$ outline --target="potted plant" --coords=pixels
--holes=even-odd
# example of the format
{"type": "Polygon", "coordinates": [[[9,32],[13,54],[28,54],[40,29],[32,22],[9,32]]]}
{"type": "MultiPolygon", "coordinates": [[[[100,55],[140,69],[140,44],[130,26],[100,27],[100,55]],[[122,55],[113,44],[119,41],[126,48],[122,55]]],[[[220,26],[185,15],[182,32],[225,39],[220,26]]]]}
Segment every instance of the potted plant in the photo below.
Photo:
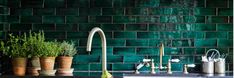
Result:
{"type": "MultiPolygon", "coordinates": [[[[59,68],[60,72],[59,70],[59,73],[67,73],[66,71],[67,70],[68,71],[73,69],[71,69],[72,61],[73,57],[77,52],[76,48],[73,42],[69,43],[69,42],[64,41],[60,44],[61,50],[61,51],[58,58],[59,68]]],[[[68,73],[72,73],[72,72],[73,71],[69,72],[68,73]]]]}
{"type": "Polygon", "coordinates": [[[26,35],[25,32],[23,36],[14,36],[11,34],[9,34],[9,40],[5,43],[1,41],[1,51],[3,51],[3,54],[9,56],[11,59],[12,57],[13,73],[17,76],[24,76],[26,71],[27,59],[29,57],[28,55],[29,53],[27,45],[26,35]]]}

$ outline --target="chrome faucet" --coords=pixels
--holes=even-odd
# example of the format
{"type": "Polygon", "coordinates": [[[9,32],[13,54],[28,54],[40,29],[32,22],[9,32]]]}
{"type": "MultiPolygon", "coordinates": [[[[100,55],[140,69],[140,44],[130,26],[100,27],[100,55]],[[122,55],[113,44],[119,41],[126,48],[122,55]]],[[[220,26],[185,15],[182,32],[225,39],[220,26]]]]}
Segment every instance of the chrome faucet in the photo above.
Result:
{"type": "Polygon", "coordinates": [[[100,28],[96,27],[92,29],[89,33],[88,39],[87,42],[87,51],[91,52],[89,51],[91,51],[91,47],[94,34],[95,34],[97,31],[99,35],[100,35],[102,43],[102,74],[101,78],[112,78],[112,76],[109,72],[108,74],[107,68],[106,57],[106,38],[104,33],[100,28]]]}

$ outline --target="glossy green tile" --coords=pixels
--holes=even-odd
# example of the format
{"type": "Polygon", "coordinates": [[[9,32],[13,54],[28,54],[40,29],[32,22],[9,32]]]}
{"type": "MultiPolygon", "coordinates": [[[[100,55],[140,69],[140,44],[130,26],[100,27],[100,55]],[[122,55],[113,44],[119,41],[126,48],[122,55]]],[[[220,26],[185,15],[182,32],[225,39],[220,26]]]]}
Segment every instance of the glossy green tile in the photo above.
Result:
{"type": "Polygon", "coordinates": [[[227,38],[228,34],[227,32],[206,32],[206,37],[204,38],[227,38]]]}
{"type": "Polygon", "coordinates": [[[196,47],[213,47],[217,46],[217,40],[215,39],[198,39],[194,40],[194,43],[196,47]]]}
{"type": "MultiPolygon", "coordinates": [[[[99,48],[100,47],[96,48],[98,47],[93,47],[91,53],[90,51],[90,55],[100,55],[101,57],[102,53],[102,48],[101,47],[99,48]]],[[[108,55],[113,55],[113,48],[109,47],[108,46],[106,50],[107,54],[108,55]]]]}
{"type": "Polygon", "coordinates": [[[196,48],[183,48],[183,55],[192,55],[196,54],[196,48]]]}
{"type": "Polygon", "coordinates": [[[182,48],[172,47],[165,47],[164,50],[165,55],[178,55],[182,54],[182,48]]]}
{"type": "Polygon", "coordinates": [[[32,25],[30,24],[10,24],[10,30],[13,31],[24,31],[31,30],[32,29],[32,25]]]}
{"type": "Polygon", "coordinates": [[[148,46],[149,45],[149,41],[146,39],[136,39],[134,40],[126,40],[126,46],[148,46]]]}
{"type": "Polygon", "coordinates": [[[202,62],[201,59],[202,61],[201,56],[195,56],[194,63],[202,63],[202,62]]]}
{"type": "Polygon", "coordinates": [[[0,24],[0,31],[4,31],[5,29],[3,28],[9,26],[6,24],[0,24]]]}
{"type": "Polygon", "coordinates": [[[149,42],[149,46],[152,46],[159,47],[161,43],[163,43],[165,47],[166,46],[171,46],[171,40],[167,40],[157,39],[150,39],[149,42]]]}
{"type": "Polygon", "coordinates": [[[67,38],[88,38],[88,33],[86,32],[67,32],[67,38]]]}
{"type": "Polygon", "coordinates": [[[34,8],[33,11],[33,15],[55,15],[55,9],[53,8],[34,8]]]}
{"type": "Polygon", "coordinates": [[[4,20],[4,22],[13,23],[19,23],[20,21],[20,20],[19,16],[7,16],[3,18],[4,20]],[[6,18],[6,19],[5,20],[5,18],[6,18]]]}
{"type": "Polygon", "coordinates": [[[159,7],[160,1],[161,0],[152,0],[154,1],[148,0],[135,0],[136,2],[136,7],[159,7]]]}
{"type": "Polygon", "coordinates": [[[195,24],[195,30],[198,31],[216,31],[216,25],[214,24],[195,24]]]}
{"type": "Polygon", "coordinates": [[[76,8],[57,8],[56,11],[56,15],[78,15],[78,9],[76,8]]]}
{"type": "Polygon", "coordinates": [[[85,31],[83,32],[91,31],[92,28],[96,27],[100,27],[102,25],[98,24],[79,24],[79,31],[85,31]]]}
{"type": "Polygon", "coordinates": [[[89,64],[73,64],[72,66],[74,69],[74,71],[82,71],[80,70],[84,71],[88,71],[90,69],[89,66],[90,68],[89,64]]]}
{"type": "MultiPolygon", "coordinates": [[[[173,29],[175,30],[180,31],[194,31],[195,27],[194,24],[176,24],[175,26],[177,27],[173,29]]],[[[168,26],[166,27],[170,27],[172,26],[168,26]]]]}
{"type": "Polygon", "coordinates": [[[24,23],[42,23],[42,17],[40,16],[21,16],[21,21],[19,22],[24,23]]]}
{"type": "Polygon", "coordinates": [[[168,23],[169,24],[165,24],[165,26],[166,28],[165,27],[166,31],[175,31],[176,29],[176,24],[168,23]]]}
{"type": "Polygon", "coordinates": [[[217,24],[217,30],[220,31],[233,31],[233,25],[231,24],[217,24]]]}
{"type": "Polygon", "coordinates": [[[158,39],[159,37],[159,32],[137,32],[137,38],[151,38],[158,39]]]}
{"type": "Polygon", "coordinates": [[[67,3],[67,7],[72,8],[85,7],[89,7],[89,0],[68,0],[66,1],[67,3]]]}
{"type": "Polygon", "coordinates": [[[88,21],[88,17],[86,16],[66,16],[66,23],[87,23],[88,21]]]}
{"type": "Polygon", "coordinates": [[[231,39],[233,39],[233,32],[229,32],[228,34],[228,38],[231,39]]]}
{"type": "Polygon", "coordinates": [[[62,7],[66,7],[66,0],[45,0],[44,3],[44,7],[49,8],[57,8],[60,7],[58,8],[62,7]]]}
{"type": "MultiPolygon", "coordinates": [[[[91,62],[100,63],[101,59],[100,61],[100,56],[92,55],[77,55],[73,56],[73,63],[78,64],[76,63],[90,63],[91,62]]],[[[87,65],[88,64],[86,64],[86,65],[87,65]]]]}
{"type": "MultiPolygon", "coordinates": [[[[7,0],[3,0],[3,1],[6,1],[7,6],[11,8],[17,8],[20,7],[20,2],[21,2],[21,0],[9,0],[7,1],[7,0]]],[[[5,3],[5,2],[4,3],[5,3]]]]}
{"type": "Polygon", "coordinates": [[[216,12],[215,8],[194,8],[194,14],[197,15],[215,15],[216,13],[216,12]]]}
{"type": "Polygon", "coordinates": [[[182,35],[181,32],[160,32],[160,38],[163,39],[177,39],[181,38],[182,35]]]}
{"type": "Polygon", "coordinates": [[[126,27],[126,31],[147,31],[147,26],[148,28],[147,24],[127,24],[126,27]]]}
{"type": "MultiPolygon", "coordinates": [[[[78,48],[76,48],[78,52],[77,51],[77,55],[87,55],[91,53],[86,51],[86,47],[76,47],[78,48]]],[[[79,39],[76,45],[79,45],[80,46],[79,43],[79,39]]]]}
{"type": "Polygon", "coordinates": [[[79,14],[80,16],[87,15],[101,15],[101,8],[97,8],[96,7],[92,8],[79,8],[79,14]]]}
{"type": "Polygon", "coordinates": [[[219,1],[221,0],[211,0],[213,1],[207,0],[206,3],[207,3],[206,6],[209,7],[213,7],[211,8],[216,7],[227,7],[227,0],[219,1]]]}
{"type": "Polygon", "coordinates": [[[194,46],[194,40],[192,39],[188,39],[190,40],[173,40],[172,42],[172,46],[175,47],[182,47],[180,46],[186,47],[190,47],[194,46]]]}
{"type": "Polygon", "coordinates": [[[126,8],[125,10],[125,14],[128,15],[147,15],[148,14],[147,9],[148,8],[126,8]]]}
{"type": "Polygon", "coordinates": [[[10,13],[9,14],[9,9],[5,7],[0,7],[0,15],[9,15],[10,13]]]}
{"type": "Polygon", "coordinates": [[[75,71],[77,72],[73,72],[73,75],[84,76],[89,76],[89,72],[79,72],[75,71]]]}
{"type": "Polygon", "coordinates": [[[233,46],[232,42],[233,44],[233,40],[227,39],[218,39],[218,46],[221,47],[232,47],[233,46]]]}
{"type": "Polygon", "coordinates": [[[151,15],[161,15],[161,10],[160,9],[162,8],[148,8],[148,14],[151,15]]]}
{"type": "Polygon", "coordinates": [[[135,0],[113,0],[113,6],[116,7],[135,7],[136,3],[135,5],[135,0]]]}
{"type": "Polygon", "coordinates": [[[233,16],[233,9],[231,8],[219,8],[218,11],[218,15],[225,16],[233,16]]]}
{"type": "Polygon", "coordinates": [[[166,28],[165,24],[149,24],[149,31],[165,31],[166,29],[166,28]]]}
{"type": "Polygon", "coordinates": [[[114,55],[136,55],[135,48],[121,47],[117,48],[114,48],[113,51],[114,55]]]}
{"type": "MultiPolygon", "coordinates": [[[[99,47],[101,46],[101,39],[99,38],[93,38],[92,45],[92,46],[99,47]]],[[[80,39],[79,45],[82,46],[87,46],[87,39],[80,39]]],[[[84,35],[83,33],[82,35],[84,35]]],[[[89,35],[85,35],[87,36],[89,35]]],[[[87,38],[88,37],[86,37],[86,38],[87,38]]]]}
{"type": "Polygon", "coordinates": [[[201,55],[206,53],[205,48],[196,48],[196,53],[197,55],[201,55]]]}
{"type": "Polygon", "coordinates": [[[196,16],[196,23],[205,23],[205,16],[196,16]]]}
{"type": "Polygon", "coordinates": [[[200,39],[205,37],[205,32],[183,32],[183,38],[193,38],[200,39]]]}
{"type": "MultiPolygon", "coordinates": [[[[102,64],[90,64],[90,70],[93,71],[102,71],[102,64]]],[[[111,70],[111,64],[107,64],[107,70],[111,70]]]]}
{"type": "Polygon", "coordinates": [[[11,8],[10,11],[11,16],[12,15],[16,15],[27,16],[31,16],[33,13],[32,8],[11,8]]]}
{"type": "Polygon", "coordinates": [[[177,16],[160,16],[160,22],[165,23],[182,23],[183,21],[183,17],[177,16]]]}
{"type": "Polygon", "coordinates": [[[102,24],[101,27],[103,31],[117,31],[115,32],[119,31],[123,31],[124,29],[124,24],[102,24]]]}
{"type": "Polygon", "coordinates": [[[144,56],[139,56],[133,55],[135,56],[131,55],[133,56],[126,56],[128,55],[124,56],[123,60],[124,58],[124,63],[134,63],[139,62],[145,58],[144,56]]]}
{"type": "Polygon", "coordinates": [[[231,7],[233,7],[233,0],[229,0],[229,7],[228,5],[229,9],[231,7]]]}
{"type": "Polygon", "coordinates": [[[32,0],[34,1],[28,0],[21,0],[21,7],[26,7],[26,8],[30,7],[31,8],[39,8],[43,7],[43,0],[32,0]]]}
{"type": "Polygon", "coordinates": [[[205,1],[207,0],[197,0],[197,6],[195,7],[205,7],[205,1]]]}
{"type": "Polygon", "coordinates": [[[137,48],[137,55],[159,55],[159,49],[157,48],[137,48]]]}
{"type": "Polygon", "coordinates": [[[110,23],[112,21],[112,17],[110,16],[90,16],[89,19],[89,23],[110,23]]]}
{"type": "Polygon", "coordinates": [[[37,30],[35,31],[42,30],[46,31],[49,30],[47,31],[51,30],[55,30],[55,25],[53,24],[34,24],[33,26],[33,30],[37,30]]]}
{"type": "Polygon", "coordinates": [[[45,34],[45,38],[52,39],[64,39],[65,37],[65,32],[44,32],[45,34]]]}
{"type": "Polygon", "coordinates": [[[136,21],[136,17],[134,16],[113,16],[113,23],[134,23],[136,21]]]}
{"type": "Polygon", "coordinates": [[[107,57],[107,62],[110,63],[119,63],[123,62],[123,56],[110,55],[108,56],[107,57]]]}
{"type": "Polygon", "coordinates": [[[3,39],[5,39],[6,33],[2,31],[0,31],[0,37],[1,41],[3,39]]]}
{"type": "Polygon", "coordinates": [[[194,60],[193,56],[172,56],[172,58],[175,58],[180,59],[180,63],[183,63],[190,64],[194,62],[194,60]]]}
{"type": "Polygon", "coordinates": [[[56,24],[56,31],[78,31],[78,24],[56,24]]]}
{"type": "Polygon", "coordinates": [[[228,17],[226,16],[211,16],[213,17],[210,16],[208,17],[207,18],[207,22],[210,23],[228,23],[228,17]]]}
{"type": "Polygon", "coordinates": [[[6,17],[8,16],[2,16],[4,15],[0,16],[0,22],[2,23],[6,23],[8,18],[6,17]]]}
{"type": "Polygon", "coordinates": [[[183,65],[184,64],[179,64],[173,63],[175,64],[171,64],[171,70],[174,71],[182,71],[183,65]]]}
{"type": "Polygon", "coordinates": [[[120,70],[124,71],[123,70],[125,71],[130,70],[134,70],[135,69],[135,65],[133,64],[113,64],[112,66],[112,70],[115,71],[122,71],[120,70]]]}
{"type": "Polygon", "coordinates": [[[184,16],[183,18],[183,22],[186,23],[195,23],[197,19],[197,17],[195,16],[184,16]]]}
{"type": "Polygon", "coordinates": [[[90,7],[112,7],[112,0],[90,0],[90,7]]]}
{"type": "Polygon", "coordinates": [[[136,19],[136,23],[159,23],[159,16],[137,16],[136,19]]]}
{"type": "MultiPolygon", "coordinates": [[[[159,56],[149,56],[149,59],[154,59],[154,63],[157,64],[159,64],[160,58],[159,56]]],[[[164,55],[162,59],[163,63],[162,61],[163,64],[167,64],[169,59],[170,59],[170,56],[166,56],[164,55]]]]}
{"type": "Polygon", "coordinates": [[[57,23],[60,24],[65,23],[65,17],[63,16],[44,16],[43,19],[43,23],[51,23],[49,24],[53,23],[57,23]]]}
{"type": "Polygon", "coordinates": [[[102,8],[102,15],[124,15],[124,8],[102,8]]]}
{"type": "Polygon", "coordinates": [[[114,32],[114,38],[137,38],[137,33],[135,32],[114,32]]]}
{"type": "Polygon", "coordinates": [[[126,44],[125,45],[125,40],[121,39],[108,39],[107,41],[107,45],[110,46],[125,46],[126,44]]]}

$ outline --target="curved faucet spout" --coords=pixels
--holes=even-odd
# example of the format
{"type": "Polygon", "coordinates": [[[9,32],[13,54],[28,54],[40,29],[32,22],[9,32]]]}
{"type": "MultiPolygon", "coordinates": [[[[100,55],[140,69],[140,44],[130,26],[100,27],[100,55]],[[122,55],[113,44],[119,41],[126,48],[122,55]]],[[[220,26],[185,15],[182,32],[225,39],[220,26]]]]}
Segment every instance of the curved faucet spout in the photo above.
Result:
{"type": "Polygon", "coordinates": [[[89,34],[87,42],[87,51],[91,51],[91,47],[94,34],[97,32],[98,32],[101,38],[102,46],[102,78],[103,78],[103,74],[105,77],[105,72],[107,72],[109,74],[107,71],[107,67],[106,64],[107,66],[106,61],[106,38],[104,33],[100,28],[96,27],[92,29],[89,33],[89,34]]]}

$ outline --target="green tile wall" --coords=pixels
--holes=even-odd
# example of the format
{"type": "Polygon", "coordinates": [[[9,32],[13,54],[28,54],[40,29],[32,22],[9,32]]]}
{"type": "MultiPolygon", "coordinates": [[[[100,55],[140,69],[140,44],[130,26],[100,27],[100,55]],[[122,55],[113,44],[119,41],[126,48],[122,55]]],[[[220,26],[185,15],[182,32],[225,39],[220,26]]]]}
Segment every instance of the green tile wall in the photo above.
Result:
{"type": "MultiPolygon", "coordinates": [[[[194,63],[198,66],[198,69],[190,69],[196,72],[200,72],[199,66],[201,66],[201,56],[209,49],[214,48],[218,49],[222,53],[227,53],[231,54],[227,58],[226,66],[227,71],[233,71],[232,64],[233,66],[233,10],[232,6],[233,6],[232,0],[0,0],[0,37],[2,40],[6,39],[6,35],[10,33],[20,34],[24,32],[44,30],[46,38],[49,40],[59,39],[57,40],[74,40],[76,44],[78,51],[77,55],[74,56],[73,64],[76,74],[83,76],[91,75],[93,76],[100,75],[101,69],[101,42],[97,33],[93,42],[93,48],[91,52],[86,52],[86,43],[89,31],[94,27],[99,27],[104,30],[107,40],[107,51],[108,71],[116,71],[112,74],[119,75],[125,71],[134,71],[136,65],[144,58],[150,58],[155,59],[155,65],[158,65],[159,61],[159,44],[164,42],[165,48],[165,55],[163,58],[163,63],[165,66],[169,58],[177,58],[181,59],[181,63],[172,63],[172,71],[182,71],[183,64],[194,63]],[[97,71],[99,72],[92,72],[97,71]]],[[[1,62],[1,72],[6,72],[8,62],[1,62]]],[[[139,71],[150,71],[150,68],[145,67],[139,71]]]]}

